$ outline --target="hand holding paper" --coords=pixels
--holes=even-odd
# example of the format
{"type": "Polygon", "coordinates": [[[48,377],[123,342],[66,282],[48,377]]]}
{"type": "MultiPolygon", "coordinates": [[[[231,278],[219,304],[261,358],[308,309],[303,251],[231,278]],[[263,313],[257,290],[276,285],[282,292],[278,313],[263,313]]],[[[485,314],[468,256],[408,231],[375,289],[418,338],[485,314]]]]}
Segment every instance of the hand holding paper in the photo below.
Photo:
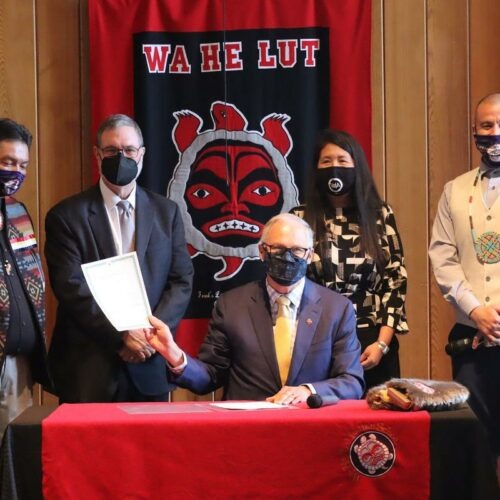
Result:
{"type": "Polygon", "coordinates": [[[115,328],[119,331],[130,331],[151,327],[148,318],[151,314],[150,307],[136,253],[130,253],[81,265],[82,270],[90,290],[95,300],[103,312],[115,328]]]}
{"type": "Polygon", "coordinates": [[[183,357],[183,352],[175,342],[168,326],[156,317],[150,316],[149,320],[154,330],[149,330],[146,334],[146,338],[150,345],[166,359],[170,366],[174,368],[182,363],[183,357]]]}

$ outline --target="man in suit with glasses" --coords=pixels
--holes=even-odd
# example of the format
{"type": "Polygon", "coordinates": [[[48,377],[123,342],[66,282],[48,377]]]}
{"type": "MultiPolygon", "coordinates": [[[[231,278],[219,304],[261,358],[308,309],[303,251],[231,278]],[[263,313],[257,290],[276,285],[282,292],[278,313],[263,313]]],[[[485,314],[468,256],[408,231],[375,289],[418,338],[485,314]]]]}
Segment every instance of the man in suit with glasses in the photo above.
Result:
{"type": "Polygon", "coordinates": [[[356,336],[356,318],[351,302],[336,292],[309,281],[305,276],[307,265],[312,257],[313,233],[307,222],[292,214],[284,213],[271,218],[264,227],[259,248],[266,273],[266,280],[249,283],[222,294],[215,304],[207,335],[196,359],[184,353],[175,343],[168,327],[156,318],[149,319],[156,330],[147,334],[150,345],[166,359],[173,379],[179,385],[202,394],[223,386],[225,399],[250,400],[265,400],[286,405],[304,402],[314,393],[332,403],[338,399],[359,399],[364,391],[363,370],[360,363],[360,345],[356,336]]]}
{"type": "Polygon", "coordinates": [[[142,169],[145,152],[141,130],[135,121],[125,115],[111,115],[99,127],[94,150],[100,174],[99,183],[87,190],[62,201],[50,210],[46,219],[46,244],[45,249],[51,285],[58,302],[57,317],[49,353],[49,364],[53,371],[55,388],[61,402],[162,401],[166,401],[172,386],[168,383],[163,358],[152,349],[145,338],[145,331],[141,329],[119,332],[110,323],[94,300],[81,270],[82,264],[136,251],[152,311],[174,330],[178,324],[190,300],[193,270],[185,241],[183,223],[176,204],[137,185],[137,179],[142,169]]]}

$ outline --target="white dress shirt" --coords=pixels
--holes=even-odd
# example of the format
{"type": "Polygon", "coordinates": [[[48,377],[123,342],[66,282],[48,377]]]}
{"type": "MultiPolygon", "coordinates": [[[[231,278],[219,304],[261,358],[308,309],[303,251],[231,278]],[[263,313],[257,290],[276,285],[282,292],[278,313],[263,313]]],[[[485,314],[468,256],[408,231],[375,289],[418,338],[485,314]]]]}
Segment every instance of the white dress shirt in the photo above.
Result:
{"type": "MultiPolygon", "coordinates": [[[[124,253],[121,248],[122,244],[119,216],[117,205],[122,199],[109,189],[101,178],[99,184],[100,189],[112,231],[115,246],[117,254],[120,255],[124,253]]],[[[135,183],[132,191],[126,200],[131,204],[133,213],[134,221],[136,216],[136,192],[137,186],[135,183]]],[[[133,227],[136,227],[135,222],[133,227]]]]}

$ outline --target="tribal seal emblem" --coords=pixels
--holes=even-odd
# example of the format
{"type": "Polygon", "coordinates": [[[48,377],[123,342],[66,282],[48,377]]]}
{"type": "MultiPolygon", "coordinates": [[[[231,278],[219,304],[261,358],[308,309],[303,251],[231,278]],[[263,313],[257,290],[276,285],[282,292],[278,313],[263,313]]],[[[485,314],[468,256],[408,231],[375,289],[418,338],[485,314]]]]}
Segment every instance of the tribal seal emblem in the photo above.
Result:
{"type": "Polygon", "coordinates": [[[480,235],[474,242],[475,250],[479,259],[482,263],[489,264],[494,264],[500,262],[500,234],[491,230],[480,235]]]}
{"type": "Polygon", "coordinates": [[[357,436],[352,443],[350,449],[350,458],[352,466],[359,472],[365,476],[374,477],[382,476],[390,470],[394,464],[396,455],[394,444],[387,435],[377,431],[367,431],[357,436]]]}

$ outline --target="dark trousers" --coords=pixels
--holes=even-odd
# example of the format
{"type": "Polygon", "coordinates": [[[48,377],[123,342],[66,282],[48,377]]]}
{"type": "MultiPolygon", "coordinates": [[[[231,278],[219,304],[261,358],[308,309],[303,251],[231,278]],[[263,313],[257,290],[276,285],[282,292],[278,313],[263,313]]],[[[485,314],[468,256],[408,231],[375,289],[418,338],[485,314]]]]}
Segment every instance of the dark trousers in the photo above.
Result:
{"type": "MultiPolygon", "coordinates": [[[[365,392],[372,387],[382,384],[392,378],[400,378],[399,347],[399,343],[396,335],[394,335],[391,342],[389,352],[381,358],[379,365],[369,370],[364,370],[365,386],[365,392]]],[[[361,328],[357,330],[357,335],[361,345],[361,353],[369,345],[377,341],[379,334],[379,327],[361,328]]]]}
{"type": "MultiPolygon", "coordinates": [[[[478,347],[475,351],[470,348],[452,356],[452,370],[454,380],[467,387],[471,393],[468,403],[477,416],[485,426],[488,432],[493,453],[500,457],[500,347],[478,347]]],[[[449,341],[454,341],[475,336],[477,329],[461,324],[456,323],[449,335],[449,341]]]]}
{"type": "Polygon", "coordinates": [[[145,395],[138,391],[129,374],[125,366],[124,365],[120,371],[117,389],[113,398],[113,402],[167,402],[169,399],[169,393],[151,396],[152,395],[145,395]]]}

